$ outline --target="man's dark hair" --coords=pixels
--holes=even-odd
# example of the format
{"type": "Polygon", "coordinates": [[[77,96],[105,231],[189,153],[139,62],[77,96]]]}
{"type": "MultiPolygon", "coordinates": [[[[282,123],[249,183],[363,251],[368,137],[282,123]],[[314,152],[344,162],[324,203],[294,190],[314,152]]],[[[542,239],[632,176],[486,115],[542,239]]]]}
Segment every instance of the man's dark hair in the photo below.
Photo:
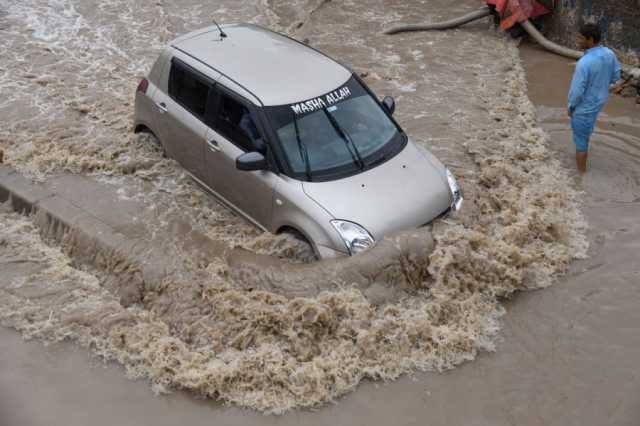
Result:
{"type": "Polygon", "coordinates": [[[595,43],[600,43],[602,37],[602,33],[598,25],[593,23],[589,23],[582,26],[579,31],[586,39],[593,39],[595,43]]]}

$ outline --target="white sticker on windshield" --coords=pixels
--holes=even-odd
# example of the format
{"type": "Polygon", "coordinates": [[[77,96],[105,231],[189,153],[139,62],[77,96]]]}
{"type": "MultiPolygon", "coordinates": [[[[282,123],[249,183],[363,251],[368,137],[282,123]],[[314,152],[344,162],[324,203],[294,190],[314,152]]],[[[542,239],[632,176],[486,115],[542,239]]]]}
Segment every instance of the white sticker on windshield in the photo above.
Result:
{"type": "Polygon", "coordinates": [[[328,108],[327,107],[327,111],[331,113],[335,112],[337,110],[337,106],[332,106],[328,108]]]}
{"type": "MultiPolygon", "coordinates": [[[[345,86],[328,94],[327,95],[296,104],[290,106],[297,115],[309,113],[322,109],[335,104],[351,96],[352,95],[349,88],[345,86]]],[[[334,109],[329,112],[336,111],[334,109]]]]}

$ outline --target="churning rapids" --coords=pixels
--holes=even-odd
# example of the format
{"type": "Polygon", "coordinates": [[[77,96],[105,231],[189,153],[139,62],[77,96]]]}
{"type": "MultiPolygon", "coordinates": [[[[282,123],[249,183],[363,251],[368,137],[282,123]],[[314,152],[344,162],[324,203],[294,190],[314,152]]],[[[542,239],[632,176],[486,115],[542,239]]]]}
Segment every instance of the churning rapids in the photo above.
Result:
{"type": "MultiPolygon", "coordinates": [[[[519,291],[549,287],[574,258],[586,255],[585,225],[566,171],[550,155],[547,135],[537,126],[534,109],[526,94],[526,81],[515,44],[492,30],[489,21],[446,33],[382,36],[381,29],[395,22],[438,20],[438,10],[455,15],[477,5],[476,0],[451,1],[265,0],[177,1],[151,0],[0,0],[0,144],[6,162],[37,181],[58,173],[84,174],[121,189],[123,196],[143,200],[167,214],[179,210],[208,236],[255,251],[305,262],[310,254],[294,240],[261,234],[202,193],[171,160],[164,159],[146,138],[131,133],[133,90],[164,44],[176,35],[209,24],[214,16],[219,22],[255,22],[292,35],[352,65],[378,93],[396,96],[399,120],[416,142],[426,145],[460,176],[467,200],[463,213],[434,223],[435,248],[429,256],[395,272],[412,285],[399,299],[373,301],[356,288],[345,288],[305,298],[239,288],[227,279],[226,265],[214,259],[204,269],[207,278],[177,287],[168,282],[162,294],[144,294],[144,303],[126,307],[103,286],[100,271],[75,269],[64,247],[49,246],[30,219],[5,211],[0,211],[0,264],[28,265],[0,278],[0,322],[20,330],[26,337],[47,340],[71,339],[108,359],[118,360],[132,377],[147,377],[159,393],[182,388],[206,397],[272,413],[321,405],[353,390],[362,379],[389,380],[414,370],[446,370],[473,359],[480,350],[492,351],[500,329],[501,300],[519,291]]],[[[304,78],[291,69],[291,78],[304,78]]]]}

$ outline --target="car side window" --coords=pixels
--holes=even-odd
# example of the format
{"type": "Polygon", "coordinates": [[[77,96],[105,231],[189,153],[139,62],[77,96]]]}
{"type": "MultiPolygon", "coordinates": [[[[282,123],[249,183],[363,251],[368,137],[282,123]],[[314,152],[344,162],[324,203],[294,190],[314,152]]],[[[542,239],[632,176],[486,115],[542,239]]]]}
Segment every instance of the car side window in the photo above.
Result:
{"type": "Polygon", "coordinates": [[[256,141],[261,138],[248,108],[244,105],[230,96],[224,93],[220,93],[218,112],[215,122],[215,127],[217,131],[243,150],[248,152],[256,150],[256,141]]]}
{"type": "Polygon", "coordinates": [[[205,115],[208,93],[210,89],[210,85],[195,73],[176,61],[172,61],[172,65],[169,82],[169,95],[175,100],[192,113],[201,119],[204,119],[205,115]]]}

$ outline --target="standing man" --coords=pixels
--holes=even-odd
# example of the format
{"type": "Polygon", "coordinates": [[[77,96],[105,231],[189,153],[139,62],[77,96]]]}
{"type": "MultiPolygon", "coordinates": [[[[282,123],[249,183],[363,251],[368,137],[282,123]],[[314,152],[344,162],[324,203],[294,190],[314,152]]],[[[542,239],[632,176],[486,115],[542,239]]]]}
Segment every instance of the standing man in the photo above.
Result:
{"type": "Polygon", "coordinates": [[[587,172],[587,164],[589,140],[593,132],[598,115],[607,102],[609,94],[609,86],[621,79],[621,66],[615,54],[609,49],[600,45],[602,35],[598,26],[594,24],[586,24],[580,29],[576,39],[578,45],[585,50],[584,56],[578,61],[569,94],[568,111],[571,121],[573,133],[573,140],[576,146],[576,159],[578,172],[582,175],[587,172]]]}

